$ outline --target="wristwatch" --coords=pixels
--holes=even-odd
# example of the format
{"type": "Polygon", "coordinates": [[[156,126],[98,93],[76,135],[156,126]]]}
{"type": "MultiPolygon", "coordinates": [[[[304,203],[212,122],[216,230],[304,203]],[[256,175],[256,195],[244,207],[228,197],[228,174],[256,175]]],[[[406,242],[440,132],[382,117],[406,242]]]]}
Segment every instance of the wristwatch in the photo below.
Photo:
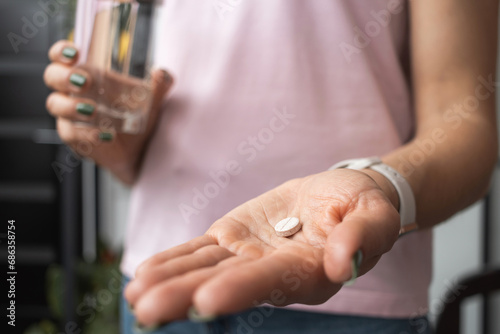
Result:
{"type": "Polygon", "coordinates": [[[383,163],[379,157],[371,157],[367,158],[353,159],[342,161],[332,166],[329,170],[344,168],[356,170],[369,169],[373,170],[383,175],[390,181],[397,191],[399,199],[400,229],[400,236],[415,230],[418,228],[416,221],[416,205],[414,195],[411,187],[404,177],[399,174],[395,169],[383,163]]]}

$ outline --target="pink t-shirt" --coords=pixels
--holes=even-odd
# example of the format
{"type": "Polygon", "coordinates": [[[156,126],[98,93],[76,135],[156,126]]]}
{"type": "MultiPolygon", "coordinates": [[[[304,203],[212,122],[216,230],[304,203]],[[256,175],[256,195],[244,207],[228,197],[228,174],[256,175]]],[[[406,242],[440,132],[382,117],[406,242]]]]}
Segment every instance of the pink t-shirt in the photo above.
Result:
{"type": "MultiPolygon", "coordinates": [[[[157,47],[157,65],[169,70],[176,79],[175,87],[166,101],[158,129],[149,146],[138,182],[133,188],[130,219],[122,268],[125,274],[133,276],[136,266],[152,255],[203,234],[214,221],[236,206],[290,179],[324,171],[342,159],[379,155],[390,152],[410,139],[413,133],[413,118],[408,84],[403,65],[408,42],[407,1],[401,0],[222,0],[216,1],[168,0],[161,13],[157,47]]],[[[374,269],[351,286],[344,288],[326,303],[316,306],[295,305],[291,307],[321,312],[394,317],[408,317],[424,313],[427,306],[427,291],[431,276],[431,232],[418,232],[400,239],[391,252],[385,255],[374,269]]]]}

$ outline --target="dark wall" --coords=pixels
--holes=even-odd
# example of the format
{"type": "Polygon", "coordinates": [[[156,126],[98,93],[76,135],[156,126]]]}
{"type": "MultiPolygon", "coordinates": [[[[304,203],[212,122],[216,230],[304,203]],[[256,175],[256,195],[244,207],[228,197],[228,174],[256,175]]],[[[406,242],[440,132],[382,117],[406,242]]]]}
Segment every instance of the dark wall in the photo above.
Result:
{"type": "MultiPolygon", "coordinates": [[[[22,333],[26,327],[43,319],[50,319],[52,315],[49,309],[46,296],[46,270],[52,264],[68,265],[68,253],[71,259],[73,250],[66,249],[65,222],[62,217],[76,217],[71,223],[78,227],[78,212],[65,212],[63,198],[68,202],[78,203],[78,167],[69,177],[73,178],[72,182],[58,179],[53,167],[58,157],[68,153],[61,144],[54,129],[54,122],[45,109],[45,100],[50,91],[43,84],[43,73],[48,62],[47,53],[51,44],[69,34],[71,23],[67,5],[63,6],[56,0],[0,0],[0,262],[2,266],[0,300],[2,312],[2,329],[6,322],[5,311],[11,300],[7,295],[9,287],[5,285],[7,272],[11,271],[7,266],[8,220],[15,220],[15,284],[16,328],[9,327],[1,333],[22,333]],[[67,194],[62,193],[68,184],[72,187],[67,194]]],[[[78,238],[72,235],[71,243],[77,243],[78,238]]]]}

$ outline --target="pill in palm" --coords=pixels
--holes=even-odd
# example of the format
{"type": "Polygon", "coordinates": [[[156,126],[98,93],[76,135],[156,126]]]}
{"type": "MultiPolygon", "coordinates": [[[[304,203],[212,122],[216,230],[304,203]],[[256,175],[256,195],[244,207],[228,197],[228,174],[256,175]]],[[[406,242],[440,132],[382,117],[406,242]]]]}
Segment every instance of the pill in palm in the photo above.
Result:
{"type": "Polygon", "coordinates": [[[276,234],[281,237],[288,237],[293,235],[299,231],[301,229],[302,225],[298,218],[294,217],[287,217],[276,224],[275,227],[276,234]]]}

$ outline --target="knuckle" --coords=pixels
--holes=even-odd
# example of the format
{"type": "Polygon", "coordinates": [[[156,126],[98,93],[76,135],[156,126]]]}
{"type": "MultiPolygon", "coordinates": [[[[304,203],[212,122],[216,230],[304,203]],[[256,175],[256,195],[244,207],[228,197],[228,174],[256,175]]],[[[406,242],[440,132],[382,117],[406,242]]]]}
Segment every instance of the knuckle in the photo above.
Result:
{"type": "Polygon", "coordinates": [[[64,40],[59,40],[55,42],[51,47],[49,51],[49,52],[57,50],[67,41],[64,40]]]}
{"type": "Polygon", "coordinates": [[[50,114],[55,117],[57,117],[59,116],[57,112],[58,106],[60,99],[59,93],[55,92],[53,92],[47,97],[45,105],[49,113],[50,114]]]}
{"type": "Polygon", "coordinates": [[[52,93],[47,97],[45,105],[46,107],[46,108],[51,115],[55,115],[53,113],[54,97],[55,99],[54,93],[52,93]]]}
{"type": "Polygon", "coordinates": [[[58,57],[62,50],[65,46],[71,44],[71,42],[67,40],[59,40],[50,47],[48,54],[50,60],[55,61],[58,57]]]}
{"type": "Polygon", "coordinates": [[[59,66],[54,63],[51,63],[45,68],[43,76],[44,81],[47,86],[53,89],[56,89],[56,78],[59,76],[58,73],[61,69],[59,66]]]}
{"type": "Polygon", "coordinates": [[[48,86],[50,87],[50,76],[52,68],[52,64],[49,64],[45,69],[43,75],[44,83],[48,86]]]}
{"type": "Polygon", "coordinates": [[[152,270],[154,271],[149,271],[143,272],[143,275],[138,278],[141,283],[143,288],[148,287],[153,285],[160,280],[160,278],[159,274],[162,274],[157,270],[152,270]]]}
{"type": "Polygon", "coordinates": [[[59,42],[54,43],[50,48],[48,51],[47,56],[48,54],[49,59],[53,60],[53,56],[57,49],[59,44],[62,41],[57,41],[59,42]]]}
{"type": "Polygon", "coordinates": [[[152,263],[151,259],[150,259],[140,264],[136,270],[136,277],[144,276],[152,267],[152,263]]]}
{"type": "Polygon", "coordinates": [[[59,92],[55,92],[50,94],[46,100],[46,108],[50,114],[54,117],[58,118],[62,117],[63,118],[71,118],[71,114],[70,109],[72,105],[72,101],[65,95],[59,92]]]}
{"type": "Polygon", "coordinates": [[[63,123],[59,121],[57,125],[57,130],[61,140],[68,144],[74,143],[76,138],[75,137],[75,133],[71,126],[67,126],[63,124],[63,123]]]}

